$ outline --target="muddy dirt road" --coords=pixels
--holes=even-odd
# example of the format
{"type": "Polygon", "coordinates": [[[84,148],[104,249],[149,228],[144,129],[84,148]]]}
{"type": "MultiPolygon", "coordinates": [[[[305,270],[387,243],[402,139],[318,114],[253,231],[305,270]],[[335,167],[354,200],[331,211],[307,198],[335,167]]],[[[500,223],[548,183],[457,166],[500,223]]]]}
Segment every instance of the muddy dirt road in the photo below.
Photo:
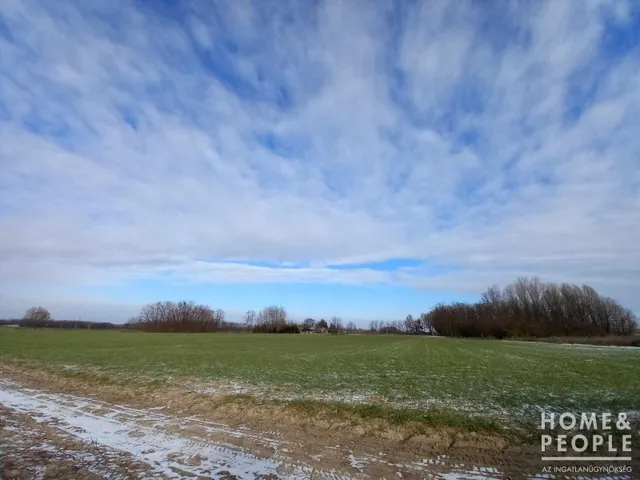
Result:
{"type": "Polygon", "coordinates": [[[234,427],[197,418],[176,418],[164,413],[162,408],[133,408],[62,393],[53,393],[26,388],[15,381],[0,380],[0,472],[4,480],[28,478],[109,478],[161,478],[288,479],[430,478],[463,479],[502,478],[496,469],[452,466],[445,472],[446,457],[422,459],[404,464],[395,464],[382,452],[363,454],[339,445],[326,445],[323,452],[304,457],[303,446],[285,439],[277,432],[255,432],[241,426],[234,427]]]}
{"type": "MultiPolygon", "coordinates": [[[[206,419],[199,415],[180,415],[172,408],[160,406],[128,406],[92,398],[30,387],[14,379],[0,378],[0,480],[117,479],[211,478],[224,480],[239,479],[440,479],[453,480],[471,479],[552,478],[529,468],[526,474],[512,457],[494,457],[493,467],[477,463],[478,456],[420,455],[408,440],[394,449],[384,448],[385,442],[368,443],[343,436],[322,437],[311,431],[306,435],[295,435],[285,428],[261,429],[239,418],[232,424],[206,419]]],[[[607,475],[611,479],[625,479],[633,477],[607,475]]]]}

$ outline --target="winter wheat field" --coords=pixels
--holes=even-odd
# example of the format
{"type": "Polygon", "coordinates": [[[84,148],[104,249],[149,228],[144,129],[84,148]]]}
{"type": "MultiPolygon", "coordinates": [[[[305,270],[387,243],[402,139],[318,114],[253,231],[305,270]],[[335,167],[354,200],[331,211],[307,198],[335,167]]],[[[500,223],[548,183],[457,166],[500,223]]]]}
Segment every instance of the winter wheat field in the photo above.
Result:
{"type": "MultiPolygon", "coordinates": [[[[209,334],[156,334],[125,332],[0,329],[0,478],[352,478],[552,478],[543,473],[536,430],[541,412],[592,411],[628,412],[634,419],[640,410],[640,349],[408,336],[209,334]]],[[[599,478],[634,478],[628,474],[608,474],[599,478]]]]}

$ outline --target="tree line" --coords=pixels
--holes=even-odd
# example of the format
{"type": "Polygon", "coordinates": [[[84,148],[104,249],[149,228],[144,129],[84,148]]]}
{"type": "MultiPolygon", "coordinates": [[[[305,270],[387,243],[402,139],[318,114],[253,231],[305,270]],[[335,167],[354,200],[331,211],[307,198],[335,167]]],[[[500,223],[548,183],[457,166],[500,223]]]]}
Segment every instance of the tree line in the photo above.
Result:
{"type": "Polygon", "coordinates": [[[265,308],[258,312],[251,310],[245,315],[245,324],[253,333],[300,333],[300,328],[298,324],[289,320],[286,310],[282,307],[273,305],[265,308]]]}
{"type": "Polygon", "coordinates": [[[53,320],[49,312],[42,307],[29,308],[22,319],[10,321],[0,319],[0,325],[13,324],[25,327],[50,328],[124,329],[163,333],[181,332],[198,333],[227,331],[263,333],[337,333],[437,335],[464,337],[517,338],[555,337],[628,336],[637,332],[637,320],[634,314],[609,297],[600,296],[592,287],[566,284],[544,283],[535,277],[519,279],[502,289],[494,285],[485,291],[478,302],[439,304],[415,318],[410,314],[402,321],[371,321],[368,329],[358,328],[354,322],[348,322],[345,326],[339,317],[332,317],[328,320],[307,318],[300,323],[291,320],[283,307],[272,305],[259,311],[249,310],[241,323],[227,321],[225,311],[193,302],[157,302],[143,306],[139,315],[130,319],[122,326],[106,322],[66,321],[53,320]]]}
{"type": "Polygon", "coordinates": [[[125,325],[127,329],[161,333],[176,333],[180,332],[193,333],[202,333],[224,331],[244,330],[243,326],[226,321],[226,312],[221,309],[214,309],[209,306],[186,301],[173,302],[169,301],[151,303],[143,306],[139,315],[129,319],[125,325]]]}
{"type": "Polygon", "coordinates": [[[436,333],[428,313],[421,313],[416,319],[410,314],[406,317],[404,321],[371,321],[367,333],[394,334],[432,335],[436,333]]]}
{"type": "Polygon", "coordinates": [[[23,317],[19,319],[0,320],[0,326],[5,325],[13,325],[28,328],[49,328],[72,329],[84,329],[109,330],[121,328],[121,326],[108,322],[95,322],[79,320],[53,320],[49,311],[41,306],[29,308],[23,317]]]}
{"type": "Polygon", "coordinates": [[[615,335],[622,336],[633,335],[637,330],[637,319],[631,310],[625,308],[611,298],[599,295],[592,287],[586,285],[580,286],[568,284],[543,283],[536,277],[519,279],[502,289],[496,286],[490,287],[482,296],[479,302],[471,303],[438,304],[428,314],[430,322],[439,333],[446,336],[507,338],[508,337],[541,337],[564,336],[582,337],[615,335]]]}

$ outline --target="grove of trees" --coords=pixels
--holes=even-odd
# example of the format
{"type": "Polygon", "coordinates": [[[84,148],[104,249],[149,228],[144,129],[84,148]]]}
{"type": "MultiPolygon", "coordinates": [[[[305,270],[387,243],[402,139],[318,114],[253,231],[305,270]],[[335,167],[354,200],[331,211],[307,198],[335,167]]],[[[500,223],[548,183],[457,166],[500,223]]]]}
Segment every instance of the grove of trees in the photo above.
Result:
{"type": "Polygon", "coordinates": [[[153,332],[188,332],[192,333],[213,332],[223,329],[229,329],[230,325],[225,322],[225,312],[221,309],[215,310],[208,306],[192,302],[182,301],[176,302],[166,301],[145,305],[139,315],[130,319],[127,323],[127,328],[153,332]]]}
{"type": "Polygon", "coordinates": [[[255,320],[252,329],[253,333],[299,333],[300,331],[299,327],[295,322],[289,321],[286,310],[280,306],[271,306],[263,308],[255,317],[255,320]]]}
{"type": "Polygon", "coordinates": [[[481,301],[474,303],[463,303],[441,304],[434,307],[428,315],[429,320],[438,333],[445,336],[502,338],[513,337],[587,336],[610,335],[624,336],[636,333],[637,325],[635,315],[611,298],[601,296],[591,287],[566,284],[543,283],[537,278],[520,278],[501,290],[496,286],[490,287],[482,296],[481,301]]]}

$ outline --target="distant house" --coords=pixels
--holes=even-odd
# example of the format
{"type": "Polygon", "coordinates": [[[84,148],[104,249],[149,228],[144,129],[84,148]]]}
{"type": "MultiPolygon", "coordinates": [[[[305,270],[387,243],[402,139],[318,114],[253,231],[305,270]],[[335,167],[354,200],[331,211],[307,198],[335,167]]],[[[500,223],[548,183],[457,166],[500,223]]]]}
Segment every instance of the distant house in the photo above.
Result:
{"type": "Polygon", "coordinates": [[[6,325],[0,325],[1,327],[10,328],[20,328],[20,325],[16,324],[8,324],[6,325]]]}

